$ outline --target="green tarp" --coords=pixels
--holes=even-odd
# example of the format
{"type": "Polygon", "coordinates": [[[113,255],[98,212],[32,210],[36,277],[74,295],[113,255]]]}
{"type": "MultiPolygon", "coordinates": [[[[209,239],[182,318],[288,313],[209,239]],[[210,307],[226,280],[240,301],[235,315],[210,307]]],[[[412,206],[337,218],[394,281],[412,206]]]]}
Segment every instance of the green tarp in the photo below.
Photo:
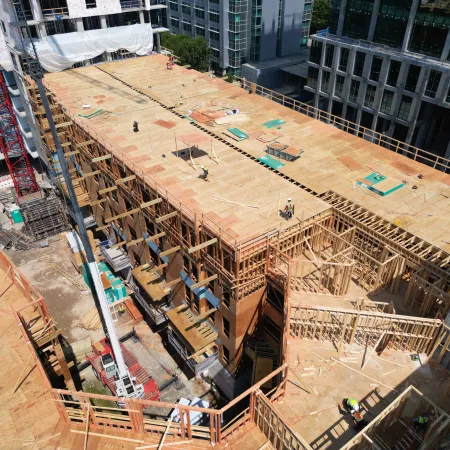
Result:
{"type": "Polygon", "coordinates": [[[284,166],[284,164],[274,158],[269,155],[265,155],[257,159],[259,161],[270,167],[274,169],[278,169],[284,166]]]}
{"type": "Polygon", "coordinates": [[[270,129],[281,125],[287,122],[283,121],[285,120],[279,119],[273,119],[275,120],[271,120],[263,124],[263,126],[270,129]]]}
{"type": "Polygon", "coordinates": [[[237,137],[242,140],[250,138],[249,137],[249,136],[238,128],[228,128],[227,131],[228,131],[237,137]]]}

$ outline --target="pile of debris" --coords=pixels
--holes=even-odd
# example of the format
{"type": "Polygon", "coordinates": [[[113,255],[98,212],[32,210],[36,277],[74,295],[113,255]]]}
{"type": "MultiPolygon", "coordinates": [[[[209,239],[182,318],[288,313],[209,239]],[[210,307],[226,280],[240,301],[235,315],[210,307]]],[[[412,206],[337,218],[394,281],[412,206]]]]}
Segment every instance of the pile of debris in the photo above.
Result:
{"type": "Polygon", "coordinates": [[[0,229],[0,244],[3,248],[7,250],[13,248],[16,250],[28,250],[33,245],[33,241],[27,236],[13,229],[10,230],[0,229]]]}

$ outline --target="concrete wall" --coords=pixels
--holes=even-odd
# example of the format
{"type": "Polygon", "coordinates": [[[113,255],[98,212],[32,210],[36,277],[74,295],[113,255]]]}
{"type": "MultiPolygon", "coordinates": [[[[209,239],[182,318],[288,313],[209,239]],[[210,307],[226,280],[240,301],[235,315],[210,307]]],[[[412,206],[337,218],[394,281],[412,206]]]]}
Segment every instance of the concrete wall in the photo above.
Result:
{"type": "Polygon", "coordinates": [[[302,33],[302,24],[304,8],[304,2],[297,0],[284,0],[284,14],[282,28],[282,35],[281,52],[280,57],[299,52],[302,33]]]}
{"type": "Polygon", "coordinates": [[[69,16],[73,18],[87,17],[114,14],[122,12],[121,6],[119,0],[71,0],[67,0],[67,4],[69,11],[69,16]],[[87,8],[85,3],[92,3],[96,1],[97,7],[93,8],[87,8]]]}
{"type": "Polygon", "coordinates": [[[263,0],[262,9],[262,27],[260,49],[260,62],[273,59],[276,57],[277,43],[278,20],[280,3],[279,0],[263,0]]]}

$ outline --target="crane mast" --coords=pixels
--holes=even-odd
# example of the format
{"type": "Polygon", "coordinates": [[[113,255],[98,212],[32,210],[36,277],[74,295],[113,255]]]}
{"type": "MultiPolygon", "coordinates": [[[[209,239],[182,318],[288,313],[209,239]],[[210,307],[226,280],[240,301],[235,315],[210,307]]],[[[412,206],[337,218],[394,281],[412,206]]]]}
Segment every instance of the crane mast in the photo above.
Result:
{"type": "Polygon", "coordinates": [[[86,228],[78,202],[70,175],[67,162],[59,138],[43,82],[44,73],[34,45],[24,11],[22,0],[13,0],[18,20],[23,31],[22,36],[29,36],[31,45],[32,56],[29,55],[22,40],[24,62],[28,67],[28,72],[37,85],[42,103],[53,139],[61,170],[73,208],[75,219],[86,255],[88,266],[94,285],[106,334],[111,345],[117,369],[118,375],[116,379],[117,395],[121,397],[140,397],[145,393],[142,384],[136,384],[134,379],[130,374],[123,357],[118,336],[114,325],[96,261],[87,233],[86,228]]]}

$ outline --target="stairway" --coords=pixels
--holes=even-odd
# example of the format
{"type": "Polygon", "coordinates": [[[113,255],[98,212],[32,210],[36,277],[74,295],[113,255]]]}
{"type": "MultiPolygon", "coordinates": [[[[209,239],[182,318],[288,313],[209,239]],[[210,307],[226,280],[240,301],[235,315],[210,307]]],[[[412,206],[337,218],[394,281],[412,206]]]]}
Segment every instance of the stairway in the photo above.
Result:
{"type": "Polygon", "coordinates": [[[423,440],[424,433],[421,431],[416,431],[413,426],[408,426],[405,431],[403,435],[398,439],[395,445],[391,446],[384,441],[379,435],[375,434],[372,439],[381,450],[417,450],[420,446],[423,440]]]}

